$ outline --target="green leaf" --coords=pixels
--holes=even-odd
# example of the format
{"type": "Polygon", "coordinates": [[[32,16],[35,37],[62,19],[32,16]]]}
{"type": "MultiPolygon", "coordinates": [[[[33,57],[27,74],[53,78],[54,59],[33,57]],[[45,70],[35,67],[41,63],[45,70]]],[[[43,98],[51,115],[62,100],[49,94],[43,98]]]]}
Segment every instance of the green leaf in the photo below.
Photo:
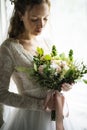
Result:
{"type": "Polygon", "coordinates": [[[62,53],[59,55],[61,60],[65,60],[66,58],[65,53],[62,53]]]}
{"type": "Polygon", "coordinates": [[[57,50],[55,45],[52,46],[52,51],[51,55],[52,57],[57,55],[57,50]]]}
{"type": "Polygon", "coordinates": [[[44,56],[44,60],[51,60],[51,56],[49,54],[44,56]]]}
{"type": "Polygon", "coordinates": [[[44,53],[44,50],[41,48],[37,47],[37,52],[41,57],[44,53]]]}
{"type": "Polygon", "coordinates": [[[83,82],[87,84],[87,80],[85,79],[83,79],[83,82]]]}
{"type": "Polygon", "coordinates": [[[34,62],[34,70],[37,71],[37,66],[34,62]]]}
{"type": "Polygon", "coordinates": [[[73,50],[71,49],[70,48],[69,55],[68,54],[70,61],[73,61],[73,50]]]}
{"type": "Polygon", "coordinates": [[[30,69],[25,67],[15,67],[16,70],[20,72],[29,72],[30,69]]]}

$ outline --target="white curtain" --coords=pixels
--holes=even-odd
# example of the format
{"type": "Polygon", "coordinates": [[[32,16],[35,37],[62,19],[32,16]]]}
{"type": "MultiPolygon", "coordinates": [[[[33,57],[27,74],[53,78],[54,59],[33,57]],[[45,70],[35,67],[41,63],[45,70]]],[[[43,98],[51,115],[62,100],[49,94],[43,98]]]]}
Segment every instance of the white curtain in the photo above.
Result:
{"type": "Polygon", "coordinates": [[[6,5],[5,0],[0,0],[0,42],[2,42],[4,38],[5,34],[6,29],[7,31],[6,24],[7,19],[6,14],[6,5]]]}
{"type": "Polygon", "coordinates": [[[87,45],[87,27],[87,0],[52,0],[52,18],[53,32],[53,36],[57,45],[60,51],[68,52],[66,51],[72,48],[74,50],[75,56],[76,57],[81,58],[79,59],[83,58],[87,61],[86,55],[87,45]]]}
{"type": "Polygon", "coordinates": [[[6,39],[7,35],[8,28],[9,24],[9,20],[11,16],[13,8],[13,5],[10,4],[12,3],[8,0],[0,0],[0,44],[6,39]]]}
{"type": "MultiPolygon", "coordinates": [[[[59,53],[62,52],[68,53],[69,49],[73,49],[74,51],[74,57],[80,61],[82,61],[82,60],[87,64],[86,52],[87,52],[87,29],[87,0],[51,0],[52,4],[51,5],[51,26],[50,32],[51,38],[53,42],[57,46],[59,53]]],[[[80,82],[76,84],[75,84],[72,89],[68,92],[64,93],[66,97],[68,103],[70,115],[73,120],[76,119],[77,119],[82,130],[87,130],[87,85],[81,82],[80,82]]],[[[7,26],[8,28],[9,19],[11,15],[12,11],[9,9],[13,9],[13,7],[10,3],[9,0],[0,0],[0,43],[3,41],[6,36],[7,26]]],[[[86,79],[87,77],[87,76],[85,77],[86,79]]],[[[13,84],[12,85],[13,87],[13,84]]]]}

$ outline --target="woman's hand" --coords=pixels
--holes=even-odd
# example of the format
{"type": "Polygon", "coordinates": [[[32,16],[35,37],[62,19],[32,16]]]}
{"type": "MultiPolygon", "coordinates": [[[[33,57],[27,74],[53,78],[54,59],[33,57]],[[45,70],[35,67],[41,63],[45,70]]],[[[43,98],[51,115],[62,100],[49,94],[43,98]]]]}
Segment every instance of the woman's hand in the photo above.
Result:
{"type": "Polygon", "coordinates": [[[62,93],[61,93],[57,90],[53,90],[55,91],[50,91],[48,92],[45,100],[44,101],[44,109],[48,111],[55,110],[56,110],[56,102],[58,102],[59,106],[64,106],[63,105],[64,100],[63,102],[63,97],[62,93]],[[62,105],[60,105],[60,104],[61,104],[62,105]]]}
{"type": "Polygon", "coordinates": [[[74,84],[64,83],[63,83],[61,88],[62,88],[63,91],[70,91],[68,90],[72,89],[72,85],[74,84]]]}
{"type": "Polygon", "coordinates": [[[55,99],[54,94],[55,96],[55,91],[49,91],[47,94],[47,95],[44,101],[44,108],[46,111],[50,111],[55,109],[55,99]]]}
{"type": "Polygon", "coordinates": [[[55,110],[56,114],[55,117],[56,115],[56,130],[64,130],[63,123],[63,112],[64,98],[63,94],[58,91],[59,90],[55,90],[52,92],[53,91],[48,92],[47,96],[44,103],[45,110],[51,110],[49,111],[54,110],[55,110]]]}

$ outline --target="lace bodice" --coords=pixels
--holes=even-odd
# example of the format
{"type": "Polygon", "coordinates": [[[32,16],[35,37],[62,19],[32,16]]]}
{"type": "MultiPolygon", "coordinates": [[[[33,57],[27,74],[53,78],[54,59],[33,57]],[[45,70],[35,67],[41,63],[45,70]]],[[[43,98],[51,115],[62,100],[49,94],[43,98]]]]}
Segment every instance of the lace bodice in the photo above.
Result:
{"type": "Polygon", "coordinates": [[[34,79],[31,79],[26,73],[17,71],[16,67],[21,66],[27,67],[31,67],[32,65],[33,56],[30,52],[26,51],[20,43],[16,40],[11,39],[7,39],[1,46],[0,51],[0,102],[5,104],[6,105],[17,107],[23,108],[36,109],[42,109],[43,105],[43,100],[45,97],[47,93],[47,91],[46,89],[42,89],[39,85],[39,84],[34,81],[34,79]],[[15,93],[9,91],[9,87],[10,79],[12,77],[16,84],[19,94],[15,93]]]}

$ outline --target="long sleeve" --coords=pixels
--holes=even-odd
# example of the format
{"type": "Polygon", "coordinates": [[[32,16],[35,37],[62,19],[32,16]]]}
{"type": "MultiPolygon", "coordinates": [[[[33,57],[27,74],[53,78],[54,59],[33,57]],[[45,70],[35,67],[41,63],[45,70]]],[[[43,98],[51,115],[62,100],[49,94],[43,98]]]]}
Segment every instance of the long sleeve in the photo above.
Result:
{"type": "Polygon", "coordinates": [[[26,108],[27,110],[27,108],[31,109],[31,108],[35,109],[33,108],[38,109],[42,109],[43,100],[33,98],[28,96],[22,95],[17,94],[9,91],[9,87],[10,79],[14,70],[14,63],[11,56],[9,48],[3,45],[2,45],[0,49],[0,103],[11,106],[16,107],[22,108],[26,108]]]}

